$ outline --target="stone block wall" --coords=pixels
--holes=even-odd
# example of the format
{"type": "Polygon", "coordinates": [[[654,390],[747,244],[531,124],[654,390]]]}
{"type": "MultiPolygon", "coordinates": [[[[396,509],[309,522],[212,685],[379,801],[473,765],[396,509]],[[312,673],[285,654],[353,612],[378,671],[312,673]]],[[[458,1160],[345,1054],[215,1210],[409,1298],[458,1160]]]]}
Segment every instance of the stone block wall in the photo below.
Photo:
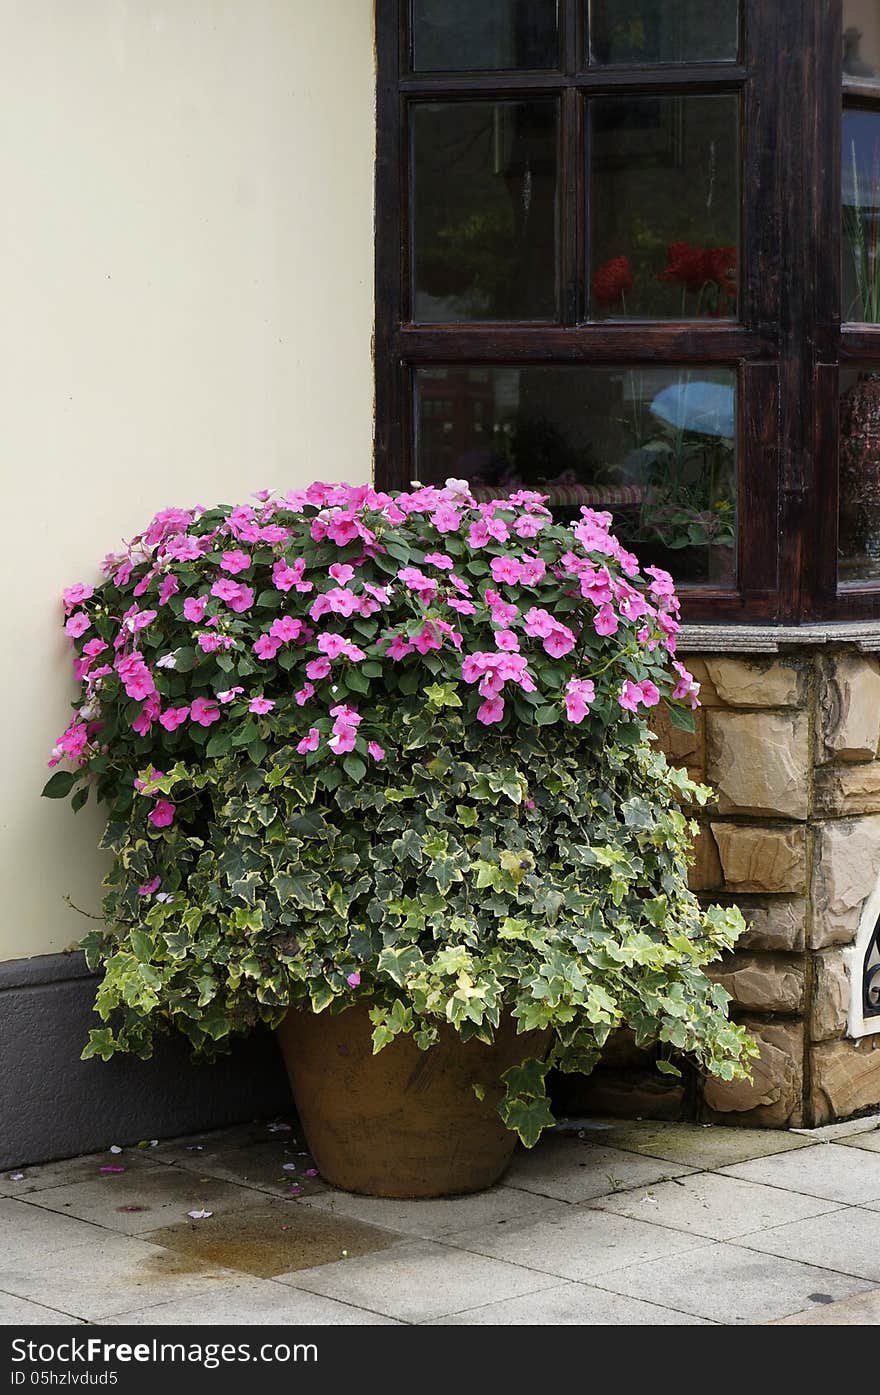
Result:
{"type": "Polygon", "coordinates": [[[880,1106],[880,1032],[854,1040],[846,1035],[850,988],[842,951],[855,940],[863,908],[880,876],[880,660],[872,654],[826,642],[791,646],[771,654],[682,653],[703,688],[694,735],[680,732],[661,717],[654,725],[667,758],[714,788],[715,799],[700,815],[691,885],[707,901],[734,902],[742,909],[748,926],[735,951],[716,967],[716,976],[732,996],[731,1014],[748,1026],[762,1048],[752,1083],[705,1080],[664,1092],[647,1059],[624,1070],[611,1059],[588,1082],[583,1105],[663,1117],[692,1113],[706,1121],[770,1127],[820,1125],[880,1106]]]}

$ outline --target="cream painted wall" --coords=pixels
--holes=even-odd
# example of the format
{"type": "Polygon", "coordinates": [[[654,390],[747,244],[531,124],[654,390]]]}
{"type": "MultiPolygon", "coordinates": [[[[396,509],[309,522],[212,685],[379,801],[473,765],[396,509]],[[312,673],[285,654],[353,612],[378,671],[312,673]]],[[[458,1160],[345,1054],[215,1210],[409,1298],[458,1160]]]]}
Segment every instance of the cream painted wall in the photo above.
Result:
{"type": "Polygon", "coordinates": [[[69,655],[59,629],[61,586],[94,577],[101,557],[164,505],[239,499],[265,484],[289,487],[317,478],[366,479],[371,468],[372,406],[374,67],[371,0],[0,0],[0,425],[3,513],[3,780],[0,798],[0,960],[59,950],[81,935],[86,923],[63,903],[65,893],[90,912],[99,908],[98,817],[88,808],[74,819],[67,804],[39,799],[48,750],[67,721],[69,655]]]}

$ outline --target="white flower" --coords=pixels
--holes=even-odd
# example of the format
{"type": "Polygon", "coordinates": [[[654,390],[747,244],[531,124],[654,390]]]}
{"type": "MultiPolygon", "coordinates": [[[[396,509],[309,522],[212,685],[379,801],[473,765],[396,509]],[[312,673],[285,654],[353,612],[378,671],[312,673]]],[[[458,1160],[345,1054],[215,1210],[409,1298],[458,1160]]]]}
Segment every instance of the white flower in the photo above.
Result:
{"type": "Polygon", "coordinates": [[[175,669],[177,660],[177,651],[173,652],[163,656],[156,661],[156,666],[162,668],[175,669]]]}

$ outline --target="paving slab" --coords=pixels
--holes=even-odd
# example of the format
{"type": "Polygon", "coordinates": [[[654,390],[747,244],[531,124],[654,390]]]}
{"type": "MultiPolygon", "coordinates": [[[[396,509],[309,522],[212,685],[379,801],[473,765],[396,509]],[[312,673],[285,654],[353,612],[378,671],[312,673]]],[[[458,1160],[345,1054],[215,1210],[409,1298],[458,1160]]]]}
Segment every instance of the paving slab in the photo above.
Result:
{"type": "Polygon", "coordinates": [[[253,1279],[224,1286],[221,1292],[203,1294],[183,1301],[162,1303],[117,1314],[105,1320],[106,1325],[148,1326],[152,1325],[195,1326],[276,1324],[281,1325],[399,1325],[395,1319],[381,1315],[312,1293],[268,1280],[253,1279]]]}
{"type": "Polygon", "coordinates": [[[832,1301],[867,1291],[871,1286],[863,1280],[771,1255],[757,1253],[733,1243],[709,1245],[691,1252],[602,1274],[600,1286],[639,1299],[651,1294],[662,1296],[663,1303],[725,1325],[760,1324],[809,1308],[811,1304],[832,1301]]]}
{"type": "Polygon", "coordinates": [[[386,1252],[330,1264],[315,1269],[277,1276],[279,1281],[414,1324],[476,1307],[490,1294],[498,1300],[538,1291],[555,1283],[550,1277],[516,1266],[429,1241],[413,1241],[386,1252]]]}
{"type": "Polygon", "coordinates": [[[758,1158],[721,1169],[724,1174],[852,1205],[861,1205],[880,1199],[880,1155],[832,1143],[823,1143],[803,1150],[770,1157],[758,1158]]]}
{"type": "Polygon", "coordinates": [[[8,1267],[15,1262],[26,1259],[36,1252],[48,1254],[80,1244],[89,1244],[101,1239],[103,1233],[101,1229],[90,1223],[44,1210],[13,1199],[0,1199],[0,1291],[4,1288],[3,1278],[8,1267]]]}
{"type": "Polygon", "coordinates": [[[264,1193],[210,1178],[201,1179],[181,1168],[157,1166],[71,1184],[60,1185],[32,1194],[28,1200],[33,1207],[79,1218],[125,1234],[143,1234],[185,1219],[189,1210],[209,1210],[216,1216],[266,1202],[264,1193]]]}
{"type": "Polygon", "coordinates": [[[690,1167],[575,1139],[554,1139],[541,1143],[532,1151],[518,1150],[504,1179],[505,1185],[560,1200],[576,1203],[634,1187],[641,1187],[692,1171],[690,1167]]]}
{"type": "Polygon", "coordinates": [[[875,1130],[840,1139],[840,1145],[880,1153],[880,1130],[875,1130]]]}
{"type": "Polygon", "coordinates": [[[839,1142],[864,1132],[880,1129],[880,1115],[874,1114],[867,1117],[834,1123],[811,1129],[797,1129],[792,1131],[815,1141],[830,1142],[839,1142]]]}
{"type": "Polygon", "coordinates": [[[867,1293],[848,1298],[831,1304],[813,1307],[807,1310],[778,1320],[773,1325],[823,1325],[838,1326],[843,1325],[880,1326],[880,1290],[873,1290],[867,1293]]]}
{"type": "MultiPolygon", "coordinates": [[[[656,1157],[699,1170],[711,1170],[761,1156],[813,1147],[814,1140],[785,1130],[763,1130],[684,1123],[680,1124],[651,1121],[616,1121],[612,1128],[598,1135],[601,1145],[656,1157]]],[[[598,1136],[585,1130],[585,1138],[591,1139],[598,1136]]]]}
{"type": "Polygon", "coordinates": [[[90,1243],[52,1252],[32,1246],[30,1253],[4,1264],[0,1285],[1,1290],[92,1321],[159,1301],[176,1302],[220,1287],[241,1277],[229,1269],[204,1264],[143,1240],[90,1227],[95,1238],[90,1243]]]}
{"type": "Polygon", "coordinates": [[[853,1275],[880,1283],[880,1212],[861,1208],[846,1208],[836,1212],[775,1227],[740,1239],[739,1243],[749,1248],[801,1261],[834,1271],[853,1275]]]}
{"type": "Polygon", "coordinates": [[[21,1326],[50,1325],[55,1326],[82,1325],[82,1319],[0,1291],[0,1326],[21,1326]]]}
{"type": "Polygon", "coordinates": [[[183,1151],[175,1156],[173,1166],[199,1176],[206,1176],[279,1195],[294,1182],[308,1193],[325,1191],[327,1185],[316,1176],[311,1178],[306,1174],[315,1170],[313,1159],[302,1147],[272,1139],[248,1144],[233,1148],[213,1147],[202,1152],[183,1151]]]}
{"type": "Polygon", "coordinates": [[[102,1178],[101,1168],[108,1166],[124,1166],[128,1172],[156,1166],[152,1160],[153,1150],[125,1149],[119,1155],[108,1151],[22,1168],[12,1168],[0,1173],[0,1196],[20,1197],[61,1185],[102,1178]]]}
{"type": "Polygon", "coordinates": [[[702,1318],[581,1284],[567,1283],[537,1293],[494,1302],[447,1317],[434,1319],[430,1325],[493,1325],[516,1326],[541,1325],[553,1326],[570,1325],[634,1326],[679,1325],[714,1325],[702,1318]]]}
{"type": "MultiPolygon", "coordinates": [[[[571,1207],[565,1215],[533,1224],[512,1223],[502,1227],[488,1227],[451,1237],[446,1243],[512,1263],[516,1263],[546,1274],[588,1283],[613,1270],[681,1253],[708,1244],[702,1237],[585,1207],[571,1207]]],[[[634,1296],[645,1298],[651,1292],[647,1290],[634,1296]]]]}
{"type": "Polygon", "coordinates": [[[470,1196],[424,1200],[398,1200],[368,1197],[330,1189],[323,1194],[302,1200],[299,1205],[321,1210],[333,1215],[351,1217],[372,1225],[420,1238],[437,1239],[490,1225],[502,1225],[517,1219],[538,1219],[567,1209],[567,1203],[509,1186],[499,1186],[470,1196]]]}
{"type": "Polygon", "coordinates": [[[588,1204],[593,1207],[647,1222],[718,1240],[727,1240],[772,1226],[776,1226],[843,1209],[839,1203],[712,1173],[699,1173],[647,1188],[598,1199],[588,1204]]]}

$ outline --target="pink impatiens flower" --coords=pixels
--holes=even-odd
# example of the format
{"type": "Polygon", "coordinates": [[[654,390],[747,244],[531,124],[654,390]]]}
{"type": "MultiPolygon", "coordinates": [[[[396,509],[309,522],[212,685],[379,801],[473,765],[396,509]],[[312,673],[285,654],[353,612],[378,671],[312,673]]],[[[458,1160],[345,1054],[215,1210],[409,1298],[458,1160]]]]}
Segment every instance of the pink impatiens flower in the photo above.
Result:
{"type": "Polygon", "coordinates": [[[157,829],[171,826],[174,822],[176,807],[170,800],[163,798],[157,801],[147,818],[157,829]]]}
{"type": "Polygon", "coordinates": [[[174,731],[186,721],[190,712],[190,707],[187,705],[169,708],[160,714],[158,719],[160,724],[169,732],[174,731]]]}
{"type": "Polygon", "coordinates": [[[656,705],[660,700],[660,693],[655,684],[649,680],[645,680],[637,684],[631,680],[626,680],[623,685],[618,698],[619,705],[629,711],[636,712],[640,705],[648,707],[656,705]]]}
{"type": "Polygon", "coordinates": [[[215,700],[198,697],[191,703],[190,717],[193,722],[203,727],[208,727],[220,719],[219,707],[215,700]]]}
{"type": "Polygon", "coordinates": [[[179,590],[179,582],[177,577],[173,575],[169,575],[165,577],[160,585],[158,596],[159,603],[164,606],[179,590]]]}
{"type": "Polygon", "coordinates": [[[303,754],[316,751],[320,743],[320,732],[318,728],[312,727],[306,737],[302,738],[296,748],[298,753],[303,754]]]}
{"type": "Polygon", "coordinates": [[[682,700],[686,698],[690,701],[691,708],[696,709],[699,705],[700,683],[695,680],[693,675],[680,661],[674,660],[672,666],[679,676],[678,682],[671,695],[673,700],[682,700]]]}
{"type": "Polygon", "coordinates": [[[351,987],[355,988],[359,986],[361,982],[361,978],[360,973],[355,971],[347,975],[346,983],[351,987]]]}
{"type": "Polygon", "coordinates": [[[91,598],[94,594],[94,587],[81,583],[77,583],[64,589],[62,593],[64,605],[68,612],[91,598]]]}
{"type": "Polygon", "coordinates": [[[221,568],[229,574],[234,575],[246,570],[251,566],[251,559],[250,555],[240,550],[236,549],[223,552],[220,563],[221,568]]]}
{"type": "Polygon", "coordinates": [[[372,758],[378,762],[384,759],[386,754],[385,750],[376,742],[371,740],[368,744],[368,751],[372,758]]]}
{"type": "Polygon", "coordinates": [[[262,634],[255,642],[253,646],[253,650],[261,660],[269,660],[275,657],[281,647],[282,641],[268,634],[262,634]]]}
{"type": "Polygon", "coordinates": [[[329,660],[326,655],[322,655],[306,664],[306,674],[308,679],[317,681],[327,677],[331,671],[331,665],[329,660]]]}
{"type": "Polygon", "coordinates": [[[499,696],[486,699],[477,710],[477,720],[485,725],[495,724],[502,720],[505,708],[504,699],[499,696]]]}
{"type": "Polygon", "coordinates": [[[217,693],[217,699],[220,704],[227,705],[233,701],[235,697],[243,694],[244,690],[242,686],[234,686],[228,690],[221,691],[217,693]]]}
{"type": "Polygon", "coordinates": [[[301,558],[297,558],[292,566],[282,559],[278,561],[273,565],[272,576],[274,586],[279,590],[287,592],[294,588],[301,593],[307,593],[313,590],[312,583],[304,581],[305,561],[301,558]]]}
{"type": "Polygon", "coordinates": [[[355,574],[354,568],[347,564],[334,563],[329,567],[329,575],[342,587],[346,585],[348,581],[352,580],[355,574]]]}
{"type": "Polygon", "coordinates": [[[161,877],[157,875],[149,881],[137,888],[137,894],[141,897],[147,897],[158,891],[161,886],[161,877]]]}
{"type": "Polygon", "coordinates": [[[294,698],[298,706],[303,706],[306,702],[310,700],[313,695],[315,690],[313,684],[306,682],[303,687],[294,694],[294,698]]]}
{"type": "Polygon", "coordinates": [[[591,705],[595,699],[595,687],[592,681],[573,678],[566,684],[565,699],[566,714],[569,720],[576,724],[580,724],[588,714],[591,705]]]}
{"type": "Polygon", "coordinates": [[[78,638],[91,627],[91,621],[88,615],[83,611],[78,611],[71,615],[65,623],[65,631],[68,636],[73,639],[78,638]]]}
{"type": "Polygon", "coordinates": [[[249,705],[249,711],[254,714],[259,715],[265,715],[272,711],[275,705],[274,701],[268,699],[263,696],[257,696],[252,699],[249,705]]]}
{"type": "Polygon", "coordinates": [[[183,609],[184,617],[188,620],[197,624],[202,622],[209,599],[207,595],[203,595],[198,597],[187,597],[184,601],[183,609]]]}
{"type": "Polygon", "coordinates": [[[222,578],[215,582],[211,589],[211,594],[222,600],[236,613],[245,613],[254,605],[255,594],[252,588],[234,582],[228,578],[222,578]]]}

